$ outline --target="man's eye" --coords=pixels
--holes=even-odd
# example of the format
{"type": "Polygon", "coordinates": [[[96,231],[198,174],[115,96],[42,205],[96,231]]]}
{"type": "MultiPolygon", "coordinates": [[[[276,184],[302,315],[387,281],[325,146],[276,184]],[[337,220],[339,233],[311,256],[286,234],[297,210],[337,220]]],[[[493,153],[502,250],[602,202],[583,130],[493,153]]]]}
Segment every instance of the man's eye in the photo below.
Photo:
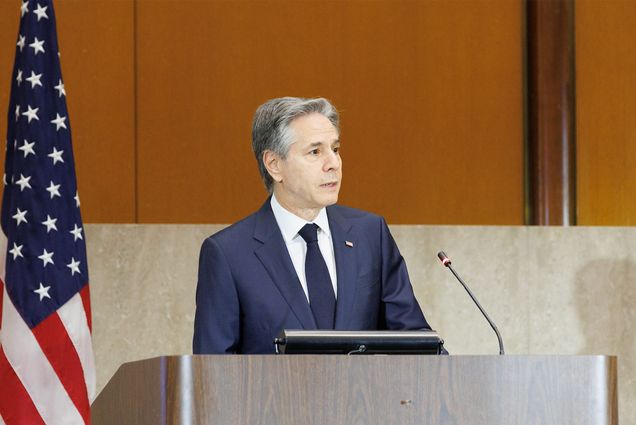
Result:
{"type": "Polygon", "coordinates": [[[319,154],[319,149],[314,149],[310,151],[311,156],[312,155],[316,155],[319,154]]]}
{"type": "Polygon", "coordinates": [[[334,153],[339,153],[340,147],[334,147],[333,150],[334,153]]]}

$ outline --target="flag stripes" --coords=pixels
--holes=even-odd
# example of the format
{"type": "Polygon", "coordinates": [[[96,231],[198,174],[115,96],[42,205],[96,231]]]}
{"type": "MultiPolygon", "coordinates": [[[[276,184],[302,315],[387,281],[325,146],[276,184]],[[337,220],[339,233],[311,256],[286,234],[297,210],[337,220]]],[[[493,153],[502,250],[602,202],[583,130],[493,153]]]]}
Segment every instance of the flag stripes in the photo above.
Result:
{"type": "MultiPolygon", "coordinates": [[[[2,347],[0,347],[0,381],[2,384],[0,387],[0,410],[9,423],[24,423],[36,425],[44,423],[29,395],[8,362],[2,347]]],[[[2,416],[0,416],[0,423],[4,424],[2,416]]]]}
{"type": "MultiPolygon", "coordinates": [[[[19,405],[18,409],[26,409],[27,404],[34,403],[42,419],[48,424],[79,424],[84,423],[83,418],[67,393],[61,381],[39,344],[31,329],[24,322],[8,296],[5,289],[3,308],[3,325],[0,331],[0,339],[9,365],[15,372],[21,384],[31,399],[13,400],[13,394],[9,395],[9,401],[19,405]]],[[[28,423],[19,420],[16,424],[28,423]]]]}
{"type": "Polygon", "coordinates": [[[65,328],[57,313],[53,313],[38,325],[32,329],[33,334],[43,352],[74,405],[82,416],[85,422],[89,422],[90,411],[83,370],[76,350],[70,338],[66,332],[65,328]]]}

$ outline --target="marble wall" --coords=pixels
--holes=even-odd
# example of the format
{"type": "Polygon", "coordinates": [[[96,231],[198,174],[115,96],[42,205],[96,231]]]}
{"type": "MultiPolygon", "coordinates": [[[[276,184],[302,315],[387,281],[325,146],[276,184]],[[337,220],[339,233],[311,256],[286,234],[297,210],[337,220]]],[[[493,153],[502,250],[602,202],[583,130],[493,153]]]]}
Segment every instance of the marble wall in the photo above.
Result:
{"type": "MultiPolygon", "coordinates": [[[[636,314],[636,228],[570,227],[416,226],[401,225],[390,227],[407,263],[416,294],[429,322],[445,339],[447,349],[453,354],[497,354],[497,339],[461,286],[439,262],[435,254],[442,249],[452,258],[454,267],[469,285],[497,325],[504,339],[507,354],[610,354],[619,356],[619,405],[621,424],[636,423],[636,334],[633,325],[636,314]]],[[[87,233],[98,391],[104,387],[121,363],[161,355],[191,353],[191,346],[198,253],[203,238],[224,227],[220,225],[86,225],[87,233]]]]}

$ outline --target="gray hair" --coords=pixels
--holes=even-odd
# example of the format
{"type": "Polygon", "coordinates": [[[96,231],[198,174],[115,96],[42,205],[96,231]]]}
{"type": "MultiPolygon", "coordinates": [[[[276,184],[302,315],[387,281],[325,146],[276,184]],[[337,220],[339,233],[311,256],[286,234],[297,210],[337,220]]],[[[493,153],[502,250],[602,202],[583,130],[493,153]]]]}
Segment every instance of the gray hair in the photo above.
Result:
{"type": "Polygon", "coordinates": [[[280,156],[285,158],[291,146],[295,141],[290,125],[293,120],[301,116],[313,113],[318,113],[328,118],[339,133],[339,116],[337,110],[326,98],[310,98],[284,97],[269,100],[260,106],[256,111],[253,119],[252,134],[252,148],[259,166],[261,177],[269,193],[273,192],[274,181],[264,165],[263,155],[266,150],[272,151],[280,156]]]}

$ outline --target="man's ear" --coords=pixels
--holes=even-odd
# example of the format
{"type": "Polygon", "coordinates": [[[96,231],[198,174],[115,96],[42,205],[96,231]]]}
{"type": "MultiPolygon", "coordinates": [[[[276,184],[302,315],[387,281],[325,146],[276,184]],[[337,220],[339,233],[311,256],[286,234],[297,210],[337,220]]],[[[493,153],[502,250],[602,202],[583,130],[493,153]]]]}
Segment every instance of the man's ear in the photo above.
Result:
{"type": "Polygon", "coordinates": [[[280,183],[282,180],[282,175],[280,167],[282,159],[279,155],[274,152],[270,150],[266,150],[263,154],[263,162],[265,167],[272,178],[276,182],[280,183]]]}

